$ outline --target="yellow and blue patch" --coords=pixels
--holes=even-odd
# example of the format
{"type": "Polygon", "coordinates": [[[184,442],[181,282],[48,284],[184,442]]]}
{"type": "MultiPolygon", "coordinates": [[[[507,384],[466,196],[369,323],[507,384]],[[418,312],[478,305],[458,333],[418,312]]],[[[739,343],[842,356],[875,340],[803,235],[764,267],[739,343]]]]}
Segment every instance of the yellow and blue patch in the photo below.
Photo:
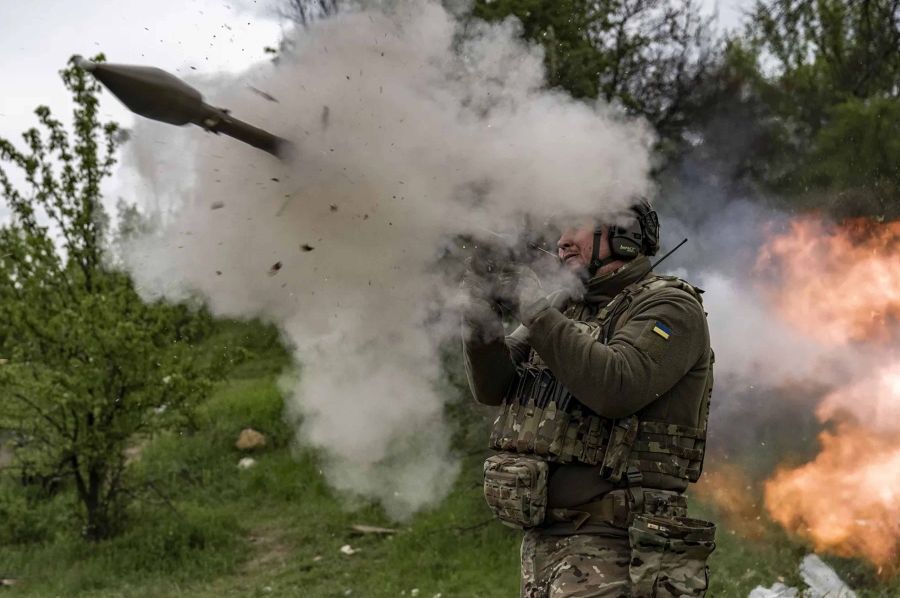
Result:
{"type": "Polygon", "coordinates": [[[654,326],[653,331],[667,341],[669,339],[672,333],[671,329],[667,326],[661,322],[657,321],[654,326]]]}

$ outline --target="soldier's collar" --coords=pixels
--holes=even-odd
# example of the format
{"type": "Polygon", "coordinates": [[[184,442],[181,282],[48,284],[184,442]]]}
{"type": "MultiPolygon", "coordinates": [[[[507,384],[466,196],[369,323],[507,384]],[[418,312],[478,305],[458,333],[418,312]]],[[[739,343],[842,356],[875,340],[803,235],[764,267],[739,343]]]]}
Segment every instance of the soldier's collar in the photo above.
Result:
{"type": "Polygon", "coordinates": [[[639,256],[615,271],[596,276],[587,282],[584,300],[588,302],[607,302],[627,286],[645,277],[651,271],[651,263],[649,258],[645,256],[639,256]]]}

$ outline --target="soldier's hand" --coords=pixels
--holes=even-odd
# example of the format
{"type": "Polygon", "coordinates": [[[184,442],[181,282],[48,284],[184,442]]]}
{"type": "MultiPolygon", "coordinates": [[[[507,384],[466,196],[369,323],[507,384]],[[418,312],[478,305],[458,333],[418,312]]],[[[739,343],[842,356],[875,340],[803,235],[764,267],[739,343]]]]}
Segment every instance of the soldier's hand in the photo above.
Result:
{"type": "Polygon", "coordinates": [[[541,312],[551,307],[546,297],[547,293],[543,288],[539,278],[535,272],[526,266],[515,265],[504,268],[499,275],[499,294],[504,297],[509,304],[514,316],[527,327],[541,312]]]}

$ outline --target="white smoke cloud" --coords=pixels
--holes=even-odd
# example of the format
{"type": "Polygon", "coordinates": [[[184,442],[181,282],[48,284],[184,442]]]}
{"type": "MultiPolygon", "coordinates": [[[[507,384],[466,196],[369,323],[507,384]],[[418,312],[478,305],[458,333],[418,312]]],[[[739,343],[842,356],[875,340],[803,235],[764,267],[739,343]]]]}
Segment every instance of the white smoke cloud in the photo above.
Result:
{"type": "Polygon", "coordinates": [[[262,64],[242,76],[198,83],[210,103],[229,107],[239,117],[295,141],[297,159],[285,164],[231,140],[142,123],[136,128],[128,159],[140,176],[135,187],[146,205],[159,206],[164,213],[162,229],[129,245],[128,265],[144,294],[177,299],[200,294],[217,314],[238,317],[261,316],[279,324],[303,368],[289,388],[290,412],[302,416],[298,439],[322,450],[328,480],[340,491],[380,501],[391,515],[401,518],[444,497],[458,467],[451,454],[442,398],[434,389],[441,375],[437,348],[456,327],[456,316],[447,307],[456,289],[433,265],[454,234],[505,227],[527,213],[536,218],[619,211],[634,195],[648,192],[650,129],[599,104],[591,106],[545,89],[541,50],[520,42],[516,22],[462,28],[437,2],[394,2],[391,9],[350,12],[318,23],[296,35],[293,52],[275,64],[262,64]],[[247,86],[266,92],[278,101],[268,101],[247,86]]]}

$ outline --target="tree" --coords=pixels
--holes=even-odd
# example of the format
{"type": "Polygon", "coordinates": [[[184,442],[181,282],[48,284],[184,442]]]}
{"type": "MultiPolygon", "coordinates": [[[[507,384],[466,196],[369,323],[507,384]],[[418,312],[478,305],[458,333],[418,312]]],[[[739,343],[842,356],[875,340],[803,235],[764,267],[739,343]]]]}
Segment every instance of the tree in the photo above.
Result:
{"type": "Polygon", "coordinates": [[[338,13],[339,7],[339,0],[285,0],[283,8],[279,9],[279,16],[285,19],[304,27],[319,19],[331,16],[338,13]]]}
{"type": "Polygon", "coordinates": [[[101,184],[114,166],[119,128],[113,123],[101,123],[98,117],[99,85],[71,63],[60,75],[74,99],[73,136],[43,105],[35,110],[42,129],[31,128],[22,135],[27,147],[23,152],[0,137],[0,189],[11,211],[11,221],[0,229],[0,429],[13,432],[17,445],[15,467],[23,481],[41,480],[48,484],[74,486],[85,538],[97,540],[113,535],[120,526],[124,509],[135,490],[128,478],[125,449],[138,438],[179,424],[210,386],[206,369],[197,364],[189,346],[204,330],[209,320],[185,307],[143,303],[128,276],[113,267],[107,247],[110,241],[109,220],[101,202],[101,184]],[[17,167],[24,182],[20,190],[7,172],[6,166],[17,167]]]}
{"type": "Polygon", "coordinates": [[[720,71],[713,76],[717,90],[716,109],[709,112],[706,130],[711,152],[734,157],[735,177],[746,177],[799,204],[823,205],[838,215],[873,215],[893,217],[900,214],[900,147],[896,141],[900,127],[900,0],[765,0],[756,2],[743,36],[730,41],[720,71]],[[739,152],[721,151],[722,146],[736,148],[735,129],[741,130],[739,152]]]}
{"type": "Polygon", "coordinates": [[[601,2],[590,0],[476,0],[472,15],[487,20],[501,20],[513,15],[522,22],[524,37],[544,45],[549,86],[561,87],[577,98],[593,99],[599,97],[609,102],[621,104],[629,113],[646,117],[666,142],[679,145],[687,126],[702,108],[704,80],[717,65],[718,45],[712,38],[709,19],[702,17],[695,0],[614,0],[601,2]]]}

